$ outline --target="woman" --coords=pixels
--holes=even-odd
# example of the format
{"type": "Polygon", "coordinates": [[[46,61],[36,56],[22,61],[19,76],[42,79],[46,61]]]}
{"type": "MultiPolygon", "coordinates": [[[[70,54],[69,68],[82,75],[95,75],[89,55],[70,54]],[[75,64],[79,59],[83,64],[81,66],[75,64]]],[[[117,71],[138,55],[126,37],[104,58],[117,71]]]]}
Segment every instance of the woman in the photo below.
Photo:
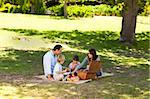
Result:
{"type": "MultiPolygon", "coordinates": [[[[77,66],[74,72],[81,69],[88,70],[89,62],[93,60],[98,61],[100,61],[100,57],[96,54],[96,50],[94,49],[89,49],[89,52],[80,65],[77,66]]],[[[97,73],[97,77],[98,76],[102,75],[102,68],[99,69],[101,70],[97,73]]]]}

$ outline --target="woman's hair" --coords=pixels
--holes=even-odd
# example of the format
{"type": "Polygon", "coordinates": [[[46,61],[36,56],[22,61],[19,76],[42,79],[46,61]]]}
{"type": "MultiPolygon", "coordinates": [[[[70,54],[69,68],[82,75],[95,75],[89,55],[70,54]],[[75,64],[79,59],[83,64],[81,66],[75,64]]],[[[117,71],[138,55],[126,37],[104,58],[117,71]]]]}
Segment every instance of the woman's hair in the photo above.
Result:
{"type": "Polygon", "coordinates": [[[57,61],[60,62],[63,60],[65,60],[65,56],[61,54],[59,55],[58,56],[57,61]]]}
{"type": "Polygon", "coordinates": [[[74,55],[73,60],[78,61],[79,61],[79,59],[78,55],[74,55]]]}
{"type": "Polygon", "coordinates": [[[96,60],[98,56],[96,53],[96,50],[92,48],[93,49],[89,49],[89,53],[92,54],[93,58],[92,60],[96,60]]]}

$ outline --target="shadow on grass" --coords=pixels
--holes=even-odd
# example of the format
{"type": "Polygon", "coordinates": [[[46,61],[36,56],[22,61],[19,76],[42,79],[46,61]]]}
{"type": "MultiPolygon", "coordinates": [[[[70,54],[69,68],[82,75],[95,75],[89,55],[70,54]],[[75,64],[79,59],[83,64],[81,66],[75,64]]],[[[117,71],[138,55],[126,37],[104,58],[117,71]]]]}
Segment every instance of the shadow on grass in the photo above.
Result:
{"type": "MultiPolygon", "coordinates": [[[[43,68],[42,61],[43,55],[47,52],[45,51],[38,51],[26,50],[28,51],[22,50],[9,49],[7,50],[0,50],[0,73],[3,74],[7,74],[24,75],[33,76],[43,74],[43,68]]],[[[82,61],[86,55],[85,53],[79,52],[69,51],[64,52],[62,53],[66,56],[66,60],[63,66],[66,67],[68,66],[72,59],[72,58],[75,54],[79,56],[80,57],[79,60],[82,61]]],[[[102,57],[104,62],[106,63],[103,63],[104,66],[108,64],[110,66],[114,66],[113,61],[108,58],[102,57]]],[[[108,67],[107,65],[106,68],[108,67]]]]}
{"type": "MultiPolygon", "coordinates": [[[[38,51],[26,50],[28,51],[22,50],[9,49],[7,50],[1,50],[0,53],[0,72],[2,74],[16,74],[32,76],[39,75],[43,74],[43,70],[42,61],[43,55],[48,51],[38,51]]],[[[101,56],[103,68],[104,68],[104,71],[108,72],[117,72],[113,69],[116,65],[117,63],[117,61],[115,60],[113,60],[109,57],[105,56],[101,56]]],[[[66,68],[71,61],[74,54],[75,56],[75,54],[79,56],[79,60],[82,61],[86,55],[86,53],[71,51],[66,51],[62,53],[66,56],[66,60],[63,66],[66,68]]],[[[147,64],[140,64],[135,66],[129,67],[130,68],[141,70],[148,71],[149,65],[147,64]]],[[[125,68],[120,71],[122,72],[126,71],[127,67],[123,67],[125,68]]]]}
{"type": "Polygon", "coordinates": [[[0,51],[1,54],[5,54],[1,56],[0,57],[0,70],[1,74],[15,74],[28,75],[32,75],[43,74],[42,65],[42,57],[44,53],[43,51],[26,51],[22,50],[8,49],[9,50],[4,50],[0,51]]]}
{"type": "Polygon", "coordinates": [[[64,43],[72,47],[72,48],[76,47],[75,48],[88,50],[90,48],[94,48],[98,50],[99,52],[104,51],[111,51],[119,55],[123,55],[128,57],[143,58],[143,57],[147,59],[148,59],[149,45],[150,35],[149,37],[150,32],[149,31],[140,33],[136,33],[136,37],[137,41],[131,46],[129,47],[125,46],[121,43],[119,41],[119,33],[114,32],[110,31],[91,31],[81,32],[77,30],[71,31],[72,32],[56,31],[42,31],[23,29],[15,29],[3,28],[3,30],[12,31],[23,34],[27,36],[33,36],[38,35],[44,38],[48,39],[52,42],[60,43],[64,43]]]}

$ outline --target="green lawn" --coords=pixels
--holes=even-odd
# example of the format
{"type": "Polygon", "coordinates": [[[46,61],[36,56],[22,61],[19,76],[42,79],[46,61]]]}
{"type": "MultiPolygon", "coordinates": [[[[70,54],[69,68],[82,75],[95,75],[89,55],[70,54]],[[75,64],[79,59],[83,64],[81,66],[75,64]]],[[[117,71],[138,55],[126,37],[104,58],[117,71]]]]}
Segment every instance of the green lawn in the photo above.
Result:
{"type": "Polygon", "coordinates": [[[123,45],[119,41],[119,32],[121,28],[121,17],[104,17],[84,18],[73,20],[69,20],[58,18],[51,17],[47,16],[43,16],[20,14],[10,14],[0,13],[0,77],[0,98],[45,98],[55,99],[59,98],[64,99],[64,98],[71,99],[69,98],[82,99],[121,99],[127,99],[131,98],[144,99],[148,99],[150,94],[149,89],[150,88],[149,84],[150,80],[149,75],[149,51],[150,21],[150,17],[144,17],[138,16],[136,32],[136,37],[137,41],[133,46],[127,47],[123,45]],[[53,48],[54,44],[62,44],[64,49],[63,53],[66,57],[66,61],[64,65],[67,66],[71,59],[74,54],[78,54],[80,57],[80,62],[84,58],[89,48],[93,47],[97,49],[98,54],[100,55],[104,70],[105,71],[114,73],[113,77],[104,78],[80,85],[65,84],[59,83],[33,83],[27,80],[31,80],[34,76],[43,74],[42,61],[42,57],[49,48],[53,48]],[[18,82],[14,81],[16,79],[24,79],[18,82]]]}

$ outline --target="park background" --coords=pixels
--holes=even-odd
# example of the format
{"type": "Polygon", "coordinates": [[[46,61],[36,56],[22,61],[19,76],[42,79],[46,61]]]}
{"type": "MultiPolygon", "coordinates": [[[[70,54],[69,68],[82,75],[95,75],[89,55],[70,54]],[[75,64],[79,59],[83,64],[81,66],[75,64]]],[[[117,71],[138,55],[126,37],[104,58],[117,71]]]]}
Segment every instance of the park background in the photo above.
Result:
{"type": "MultiPolygon", "coordinates": [[[[65,98],[70,99],[70,98],[77,99],[128,99],[132,98],[143,99],[148,99],[150,94],[149,62],[150,17],[150,0],[0,0],[0,98],[29,98],[33,99],[38,98],[63,99],[65,98]],[[61,44],[63,47],[63,54],[67,57],[64,66],[67,66],[71,60],[74,54],[79,55],[81,62],[90,47],[96,48],[97,52],[100,56],[104,71],[114,73],[114,76],[100,79],[87,83],[79,85],[58,83],[54,82],[46,83],[47,82],[40,83],[33,77],[35,76],[43,74],[42,58],[45,53],[56,44],[61,44]],[[137,5],[138,7],[136,18],[135,37],[134,42],[120,42],[120,32],[122,29],[122,24],[124,5],[129,1],[138,1],[137,5]]],[[[130,26],[130,22],[126,24],[130,26]]]]}

